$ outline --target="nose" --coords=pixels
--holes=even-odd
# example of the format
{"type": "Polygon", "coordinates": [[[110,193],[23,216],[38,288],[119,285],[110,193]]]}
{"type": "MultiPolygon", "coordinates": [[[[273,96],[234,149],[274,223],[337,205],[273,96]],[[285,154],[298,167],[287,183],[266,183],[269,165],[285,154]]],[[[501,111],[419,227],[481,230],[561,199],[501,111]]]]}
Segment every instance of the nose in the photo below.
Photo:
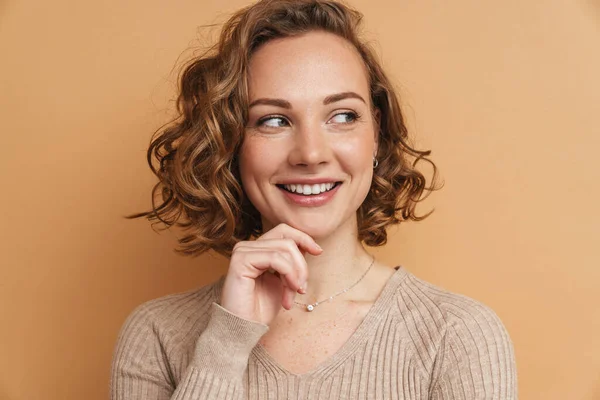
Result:
{"type": "Polygon", "coordinates": [[[292,150],[290,151],[288,159],[290,164],[296,166],[314,166],[327,163],[331,156],[331,151],[326,134],[320,127],[315,126],[309,127],[297,128],[293,136],[294,141],[292,150]]]}

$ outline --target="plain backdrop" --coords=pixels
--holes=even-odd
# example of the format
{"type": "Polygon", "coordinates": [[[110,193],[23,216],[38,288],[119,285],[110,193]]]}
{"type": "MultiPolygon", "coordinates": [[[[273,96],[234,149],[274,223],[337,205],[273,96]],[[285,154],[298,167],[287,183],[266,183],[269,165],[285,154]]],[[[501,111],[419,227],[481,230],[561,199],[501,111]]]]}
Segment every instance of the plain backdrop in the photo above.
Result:
{"type": "MultiPolygon", "coordinates": [[[[597,0],[481,1],[357,0],[350,2],[365,14],[366,36],[371,39],[400,92],[410,128],[421,148],[429,148],[447,186],[421,206],[422,213],[435,206],[436,212],[422,223],[407,223],[392,231],[388,245],[373,252],[390,265],[401,264],[422,279],[485,302],[499,314],[513,339],[516,352],[520,398],[530,400],[591,400],[600,398],[600,253],[599,226],[600,7],[597,0]]],[[[155,181],[144,160],[151,133],[172,115],[177,69],[210,34],[198,26],[222,22],[230,12],[249,2],[240,0],[18,1],[0,1],[0,208],[2,212],[0,288],[0,400],[106,400],[111,359],[118,332],[127,315],[143,301],[207,284],[224,272],[228,261],[213,255],[187,259],[174,253],[177,231],[156,234],[145,220],[127,221],[121,216],[150,207],[150,190],[155,181]]]]}

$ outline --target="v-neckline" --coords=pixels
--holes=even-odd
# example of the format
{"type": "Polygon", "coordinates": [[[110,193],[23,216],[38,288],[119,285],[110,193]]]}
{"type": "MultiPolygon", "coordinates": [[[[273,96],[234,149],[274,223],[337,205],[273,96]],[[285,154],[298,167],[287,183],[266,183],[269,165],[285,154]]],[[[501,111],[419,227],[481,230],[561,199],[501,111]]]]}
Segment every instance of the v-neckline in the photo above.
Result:
{"type": "Polygon", "coordinates": [[[398,266],[395,273],[388,279],[378,297],[368,311],[363,320],[356,329],[341,347],[331,356],[319,364],[311,370],[303,373],[294,373],[288,370],[272,357],[270,353],[259,343],[254,348],[251,354],[255,356],[259,361],[284,374],[299,379],[303,379],[315,374],[317,374],[337,365],[353,353],[369,334],[374,334],[375,328],[383,317],[385,313],[389,308],[389,304],[394,297],[397,288],[407,275],[407,271],[402,267],[398,266]]]}

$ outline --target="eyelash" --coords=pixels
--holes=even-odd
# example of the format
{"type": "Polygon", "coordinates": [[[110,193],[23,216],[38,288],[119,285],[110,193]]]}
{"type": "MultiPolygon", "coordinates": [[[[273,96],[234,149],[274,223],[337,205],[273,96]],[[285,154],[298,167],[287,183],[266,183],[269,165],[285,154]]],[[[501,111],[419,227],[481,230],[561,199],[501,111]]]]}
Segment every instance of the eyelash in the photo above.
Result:
{"type": "MultiPolygon", "coordinates": [[[[337,123],[343,125],[349,125],[356,122],[362,116],[355,112],[351,111],[347,111],[345,112],[337,113],[331,118],[341,115],[345,115],[350,116],[351,122],[337,123]]],[[[257,127],[274,128],[277,127],[270,127],[264,126],[264,123],[272,119],[280,119],[286,121],[286,123],[289,123],[285,117],[280,115],[269,115],[259,119],[257,122],[257,127]]]]}

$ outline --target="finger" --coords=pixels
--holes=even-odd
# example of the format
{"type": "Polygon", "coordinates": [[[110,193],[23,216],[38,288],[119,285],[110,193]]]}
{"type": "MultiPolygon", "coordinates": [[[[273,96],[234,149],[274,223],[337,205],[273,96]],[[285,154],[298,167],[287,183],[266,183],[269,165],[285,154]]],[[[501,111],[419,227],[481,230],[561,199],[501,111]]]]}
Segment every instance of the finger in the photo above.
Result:
{"type": "MultiPolygon", "coordinates": [[[[307,281],[308,277],[308,267],[305,259],[302,253],[296,244],[296,242],[291,239],[264,239],[260,241],[251,242],[252,244],[248,246],[265,250],[271,250],[275,249],[281,251],[283,255],[289,257],[293,264],[297,269],[299,283],[300,287],[303,287],[307,281]]],[[[304,291],[300,292],[304,294],[304,291]]]]}
{"type": "Polygon", "coordinates": [[[305,233],[286,224],[280,224],[263,235],[256,241],[271,239],[290,239],[294,241],[299,248],[313,255],[318,255],[322,253],[322,248],[316,243],[312,237],[305,233]]]}
{"type": "Polygon", "coordinates": [[[294,306],[294,301],[296,294],[296,292],[290,289],[283,291],[283,294],[284,298],[282,302],[282,306],[287,310],[291,310],[294,306]]]}
{"type": "Polygon", "coordinates": [[[291,310],[294,305],[294,304],[296,293],[294,290],[284,285],[284,289],[282,292],[282,306],[287,310],[291,310]]]}
{"type": "MultiPolygon", "coordinates": [[[[268,252],[279,251],[280,255],[284,256],[291,262],[293,267],[296,271],[297,283],[294,287],[298,287],[297,292],[302,294],[306,294],[306,284],[308,277],[308,268],[304,257],[293,240],[287,239],[268,239],[260,242],[254,241],[236,245],[232,254],[232,264],[243,264],[245,261],[234,261],[234,256],[239,259],[242,253],[263,251],[268,252]]],[[[279,274],[275,269],[269,267],[267,272],[279,274]]]]}
{"type": "Polygon", "coordinates": [[[292,261],[282,255],[281,251],[273,250],[255,249],[248,247],[238,249],[235,254],[232,254],[231,265],[243,265],[243,268],[238,272],[242,278],[256,279],[270,268],[278,272],[285,281],[287,286],[295,290],[300,290],[297,268],[295,268],[292,261]]]}
{"type": "Polygon", "coordinates": [[[286,281],[284,277],[282,277],[279,273],[275,272],[275,276],[280,280],[282,288],[281,297],[281,306],[287,310],[289,310],[294,306],[294,302],[296,294],[296,292],[288,286],[286,281]]]}

